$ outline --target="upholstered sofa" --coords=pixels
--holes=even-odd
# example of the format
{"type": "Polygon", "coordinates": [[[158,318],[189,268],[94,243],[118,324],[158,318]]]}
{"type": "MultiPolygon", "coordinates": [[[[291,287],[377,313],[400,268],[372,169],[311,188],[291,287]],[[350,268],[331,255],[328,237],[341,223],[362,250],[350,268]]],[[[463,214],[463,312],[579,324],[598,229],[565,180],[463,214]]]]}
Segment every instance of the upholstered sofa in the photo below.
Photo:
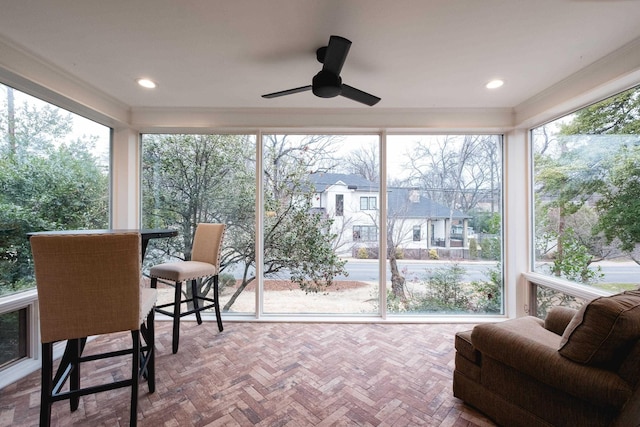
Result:
{"type": "Polygon", "coordinates": [[[613,296],[597,298],[578,310],[558,307],[551,310],[545,320],[529,316],[497,323],[476,325],[472,330],[458,333],[455,337],[456,356],[453,383],[454,395],[477,409],[502,426],[569,426],[574,427],[597,426],[638,427],[640,423],[640,291],[628,291],[613,296]]]}

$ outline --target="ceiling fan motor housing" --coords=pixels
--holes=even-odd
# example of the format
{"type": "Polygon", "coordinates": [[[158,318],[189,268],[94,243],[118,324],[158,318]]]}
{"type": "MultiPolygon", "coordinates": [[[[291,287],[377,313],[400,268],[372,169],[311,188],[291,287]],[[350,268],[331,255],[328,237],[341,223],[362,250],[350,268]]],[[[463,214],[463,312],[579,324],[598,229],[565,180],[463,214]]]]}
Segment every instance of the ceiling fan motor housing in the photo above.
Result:
{"type": "Polygon", "coordinates": [[[322,70],[312,78],[312,91],[314,95],[324,98],[331,98],[340,95],[342,90],[342,82],[341,77],[332,73],[322,70]]]}
{"type": "Polygon", "coordinates": [[[351,41],[343,37],[332,35],[329,40],[329,45],[317,49],[316,54],[317,60],[324,65],[321,71],[313,77],[312,84],[282,91],[261,95],[265,98],[272,98],[304,92],[311,90],[315,96],[323,98],[332,98],[340,95],[347,98],[367,105],[372,106],[379,102],[380,98],[343,83],[340,74],[351,45],[351,41]]]}

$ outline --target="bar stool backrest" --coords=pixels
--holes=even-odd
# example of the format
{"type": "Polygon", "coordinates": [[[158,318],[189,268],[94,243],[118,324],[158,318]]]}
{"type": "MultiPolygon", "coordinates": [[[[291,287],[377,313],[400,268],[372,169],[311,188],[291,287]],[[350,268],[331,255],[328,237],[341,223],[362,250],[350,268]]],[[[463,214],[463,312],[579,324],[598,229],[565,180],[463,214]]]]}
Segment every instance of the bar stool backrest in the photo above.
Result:
{"type": "Polygon", "coordinates": [[[220,267],[220,257],[223,238],[225,230],[225,224],[209,223],[198,223],[196,230],[192,250],[192,261],[204,262],[220,267]]]}
{"type": "Polygon", "coordinates": [[[33,235],[30,240],[33,255],[39,302],[41,337],[43,343],[122,331],[137,330],[140,325],[141,244],[139,233],[116,233],[82,235],[52,234],[33,235]]]}

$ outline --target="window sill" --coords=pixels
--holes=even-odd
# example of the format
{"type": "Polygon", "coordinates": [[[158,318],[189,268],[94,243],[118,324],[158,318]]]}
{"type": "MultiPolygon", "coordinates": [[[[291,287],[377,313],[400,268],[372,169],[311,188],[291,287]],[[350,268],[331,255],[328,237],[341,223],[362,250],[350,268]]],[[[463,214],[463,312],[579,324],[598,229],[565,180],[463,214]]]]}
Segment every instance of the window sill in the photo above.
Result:
{"type": "Polygon", "coordinates": [[[524,272],[523,275],[527,281],[536,285],[540,285],[563,293],[569,295],[589,301],[601,296],[608,296],[614,293],[593,287],[583,285],[563,279],[558,278],[533,272],[524,272]]]}

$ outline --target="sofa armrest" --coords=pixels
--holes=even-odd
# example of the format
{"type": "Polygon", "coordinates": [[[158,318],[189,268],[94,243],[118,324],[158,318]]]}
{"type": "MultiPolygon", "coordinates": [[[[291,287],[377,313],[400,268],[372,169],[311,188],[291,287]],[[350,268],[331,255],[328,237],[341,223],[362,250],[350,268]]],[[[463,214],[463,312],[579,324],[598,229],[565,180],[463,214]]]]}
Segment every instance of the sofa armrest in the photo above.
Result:
{"type": "Polygon", "coordinates": [[[633,393],[630,385],[614,372],[573,362],[561,356],[557,350],[561,337],[543,327],[543,321],[534,317],[524,317],[495,324],[482,324],[474,327],[471,337],[473,346],[484,356],[490,357],[540,382],[598,406],[620,409],[633,393]]]}
{"type": "Polygon", "coordinates": [[[578,310],[572,308],[566,307],[557,306],[550,309],[544,322],[544,328],[559,335],[563,335],[566,328],[577,312],[578,310]]]}

